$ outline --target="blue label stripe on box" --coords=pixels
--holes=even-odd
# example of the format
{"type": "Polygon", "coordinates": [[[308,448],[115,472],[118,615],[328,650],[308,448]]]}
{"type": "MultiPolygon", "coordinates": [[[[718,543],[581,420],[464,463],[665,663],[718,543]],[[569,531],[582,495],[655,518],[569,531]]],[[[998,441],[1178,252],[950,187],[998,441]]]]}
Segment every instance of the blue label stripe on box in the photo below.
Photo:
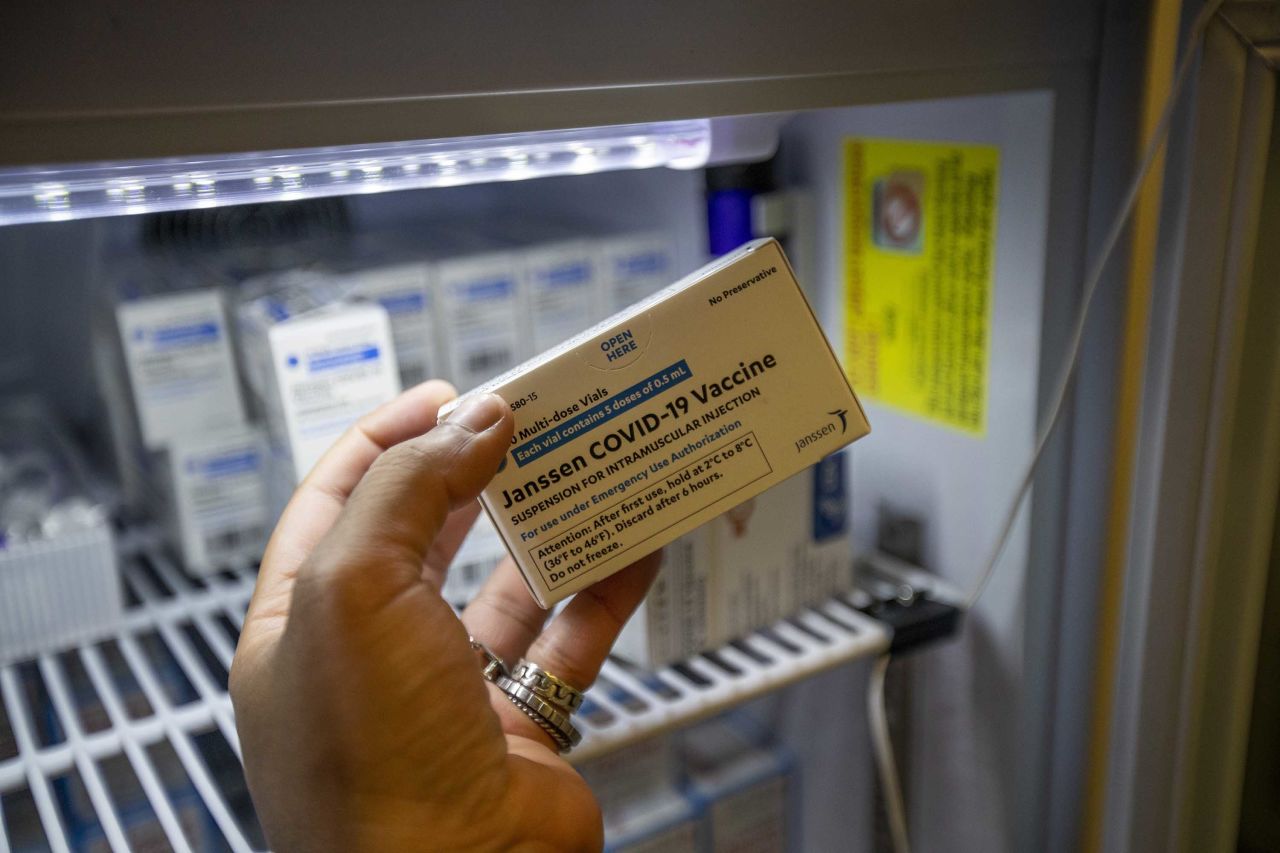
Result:
{"type": "Polygon", "coordinates": [[[580,436],[645,402],[654,396],[690,378],[692,374],[686,362],[682,359],[598,404],[563,424],[551,429],[515,448],[512,453],[518,467],[523,467],[572,439],[580,436]]]}
{"type": "Polygon", "coordinates": [[[152,334],[153,343],[160,346],[182,346],[218,340],[219,335],[219,325],[211,321],[186,325],[156,328],[152,334]]]}
{"type": "Polygon", "coordinates": [[[310,357],[307,367],[310,372],[318,372],[343,367],[362,362],[378,360],[379,354],[379,348],[374,345],[364,345],[347,349],[322,353],[310,357]]]}

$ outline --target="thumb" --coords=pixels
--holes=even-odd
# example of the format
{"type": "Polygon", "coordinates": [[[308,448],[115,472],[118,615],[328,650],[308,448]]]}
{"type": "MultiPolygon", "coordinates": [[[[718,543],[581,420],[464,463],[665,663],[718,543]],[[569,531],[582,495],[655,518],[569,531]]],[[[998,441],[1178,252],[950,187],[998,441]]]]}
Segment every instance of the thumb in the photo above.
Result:
{"type": "MultiPolygon", "coordinates": [[[[476,498],[496,472],[510,443],[514,420],[509,406],[495,394],[483,394],[462,398],[456,407],[441,416],[436,426],[423,435],[398,444],[381,453],[353,491],[339,519],[316,550],[314,563],[339,569],[378,562],[391,572],[411,572],[414,582],[421,577],[424,558],[450,513],[476,498]]],[[[445,567],[433,567],[439,576],[429,578],[439,590],[445,567]]]]}

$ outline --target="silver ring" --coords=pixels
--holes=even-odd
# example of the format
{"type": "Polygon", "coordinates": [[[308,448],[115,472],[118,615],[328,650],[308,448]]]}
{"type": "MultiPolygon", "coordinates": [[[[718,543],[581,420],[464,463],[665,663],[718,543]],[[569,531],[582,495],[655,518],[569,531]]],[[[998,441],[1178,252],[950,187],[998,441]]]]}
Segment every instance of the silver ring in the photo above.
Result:
{"type": "Polygon", "coordinates": [[[571,714],[579,710],[585,698],[584,692],[576,688],[537,665],[522,658],[511,673],[511,678],[524,686],[543,699],[571,714]]]}
{"type": "Polygon", "coordinates": [[[494,680],[495,684],[511,702],[552,738],[561,753],[567,753],[581,741],[581,733],[573,724],[568,713],[542,698],[522,684],[505,675],[500,675],[494,680]]]}
{"type": "Polygon", "coordinates": [[[489,681],[495,681],[497,677],[509,675],[504,661],[488,648],[473,637],[469,636],[468,639],[472,650],[476,652],[482,662],[482,676],[489,681]]]}

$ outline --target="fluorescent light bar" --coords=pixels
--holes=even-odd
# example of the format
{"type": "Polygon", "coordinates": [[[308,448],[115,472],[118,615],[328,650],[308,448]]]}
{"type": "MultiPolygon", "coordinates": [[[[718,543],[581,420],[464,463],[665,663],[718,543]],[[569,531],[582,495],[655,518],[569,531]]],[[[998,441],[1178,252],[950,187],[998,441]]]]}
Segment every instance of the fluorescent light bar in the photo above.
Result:
{"type": "Polygon", "coordinates": [[[189,160],[171,159],[0,170],[0,225],[62,220],[303,198],[458,185],[661,166],[687,170],[705,165],[711,152],[711,124],[707,119],[347,147],[215,156],[189,160]]]}

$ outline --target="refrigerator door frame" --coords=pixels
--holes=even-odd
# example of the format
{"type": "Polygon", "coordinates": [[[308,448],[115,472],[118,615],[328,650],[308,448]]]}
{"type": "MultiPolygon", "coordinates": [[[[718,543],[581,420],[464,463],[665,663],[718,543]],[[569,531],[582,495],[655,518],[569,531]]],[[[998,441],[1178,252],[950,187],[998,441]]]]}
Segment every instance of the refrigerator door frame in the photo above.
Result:
{"type": "Polygon", "coordinates": [[[1106,773],[1106,803],[1099,849],[1229,850],[1235,846],[1259,634],[1280,478],[1280,343],[1274,334],[1280,315],[1276,246],[1263,241],[1262,217],[1280,211],[1280,126],[1272,126],[1277,103],[1275,58],[1259,50],[1230,3],[1209,29],[1194,80],[1195,94],[1176,128],[1166,180],[1136,464],[1113,703],[1106,773]]]}

